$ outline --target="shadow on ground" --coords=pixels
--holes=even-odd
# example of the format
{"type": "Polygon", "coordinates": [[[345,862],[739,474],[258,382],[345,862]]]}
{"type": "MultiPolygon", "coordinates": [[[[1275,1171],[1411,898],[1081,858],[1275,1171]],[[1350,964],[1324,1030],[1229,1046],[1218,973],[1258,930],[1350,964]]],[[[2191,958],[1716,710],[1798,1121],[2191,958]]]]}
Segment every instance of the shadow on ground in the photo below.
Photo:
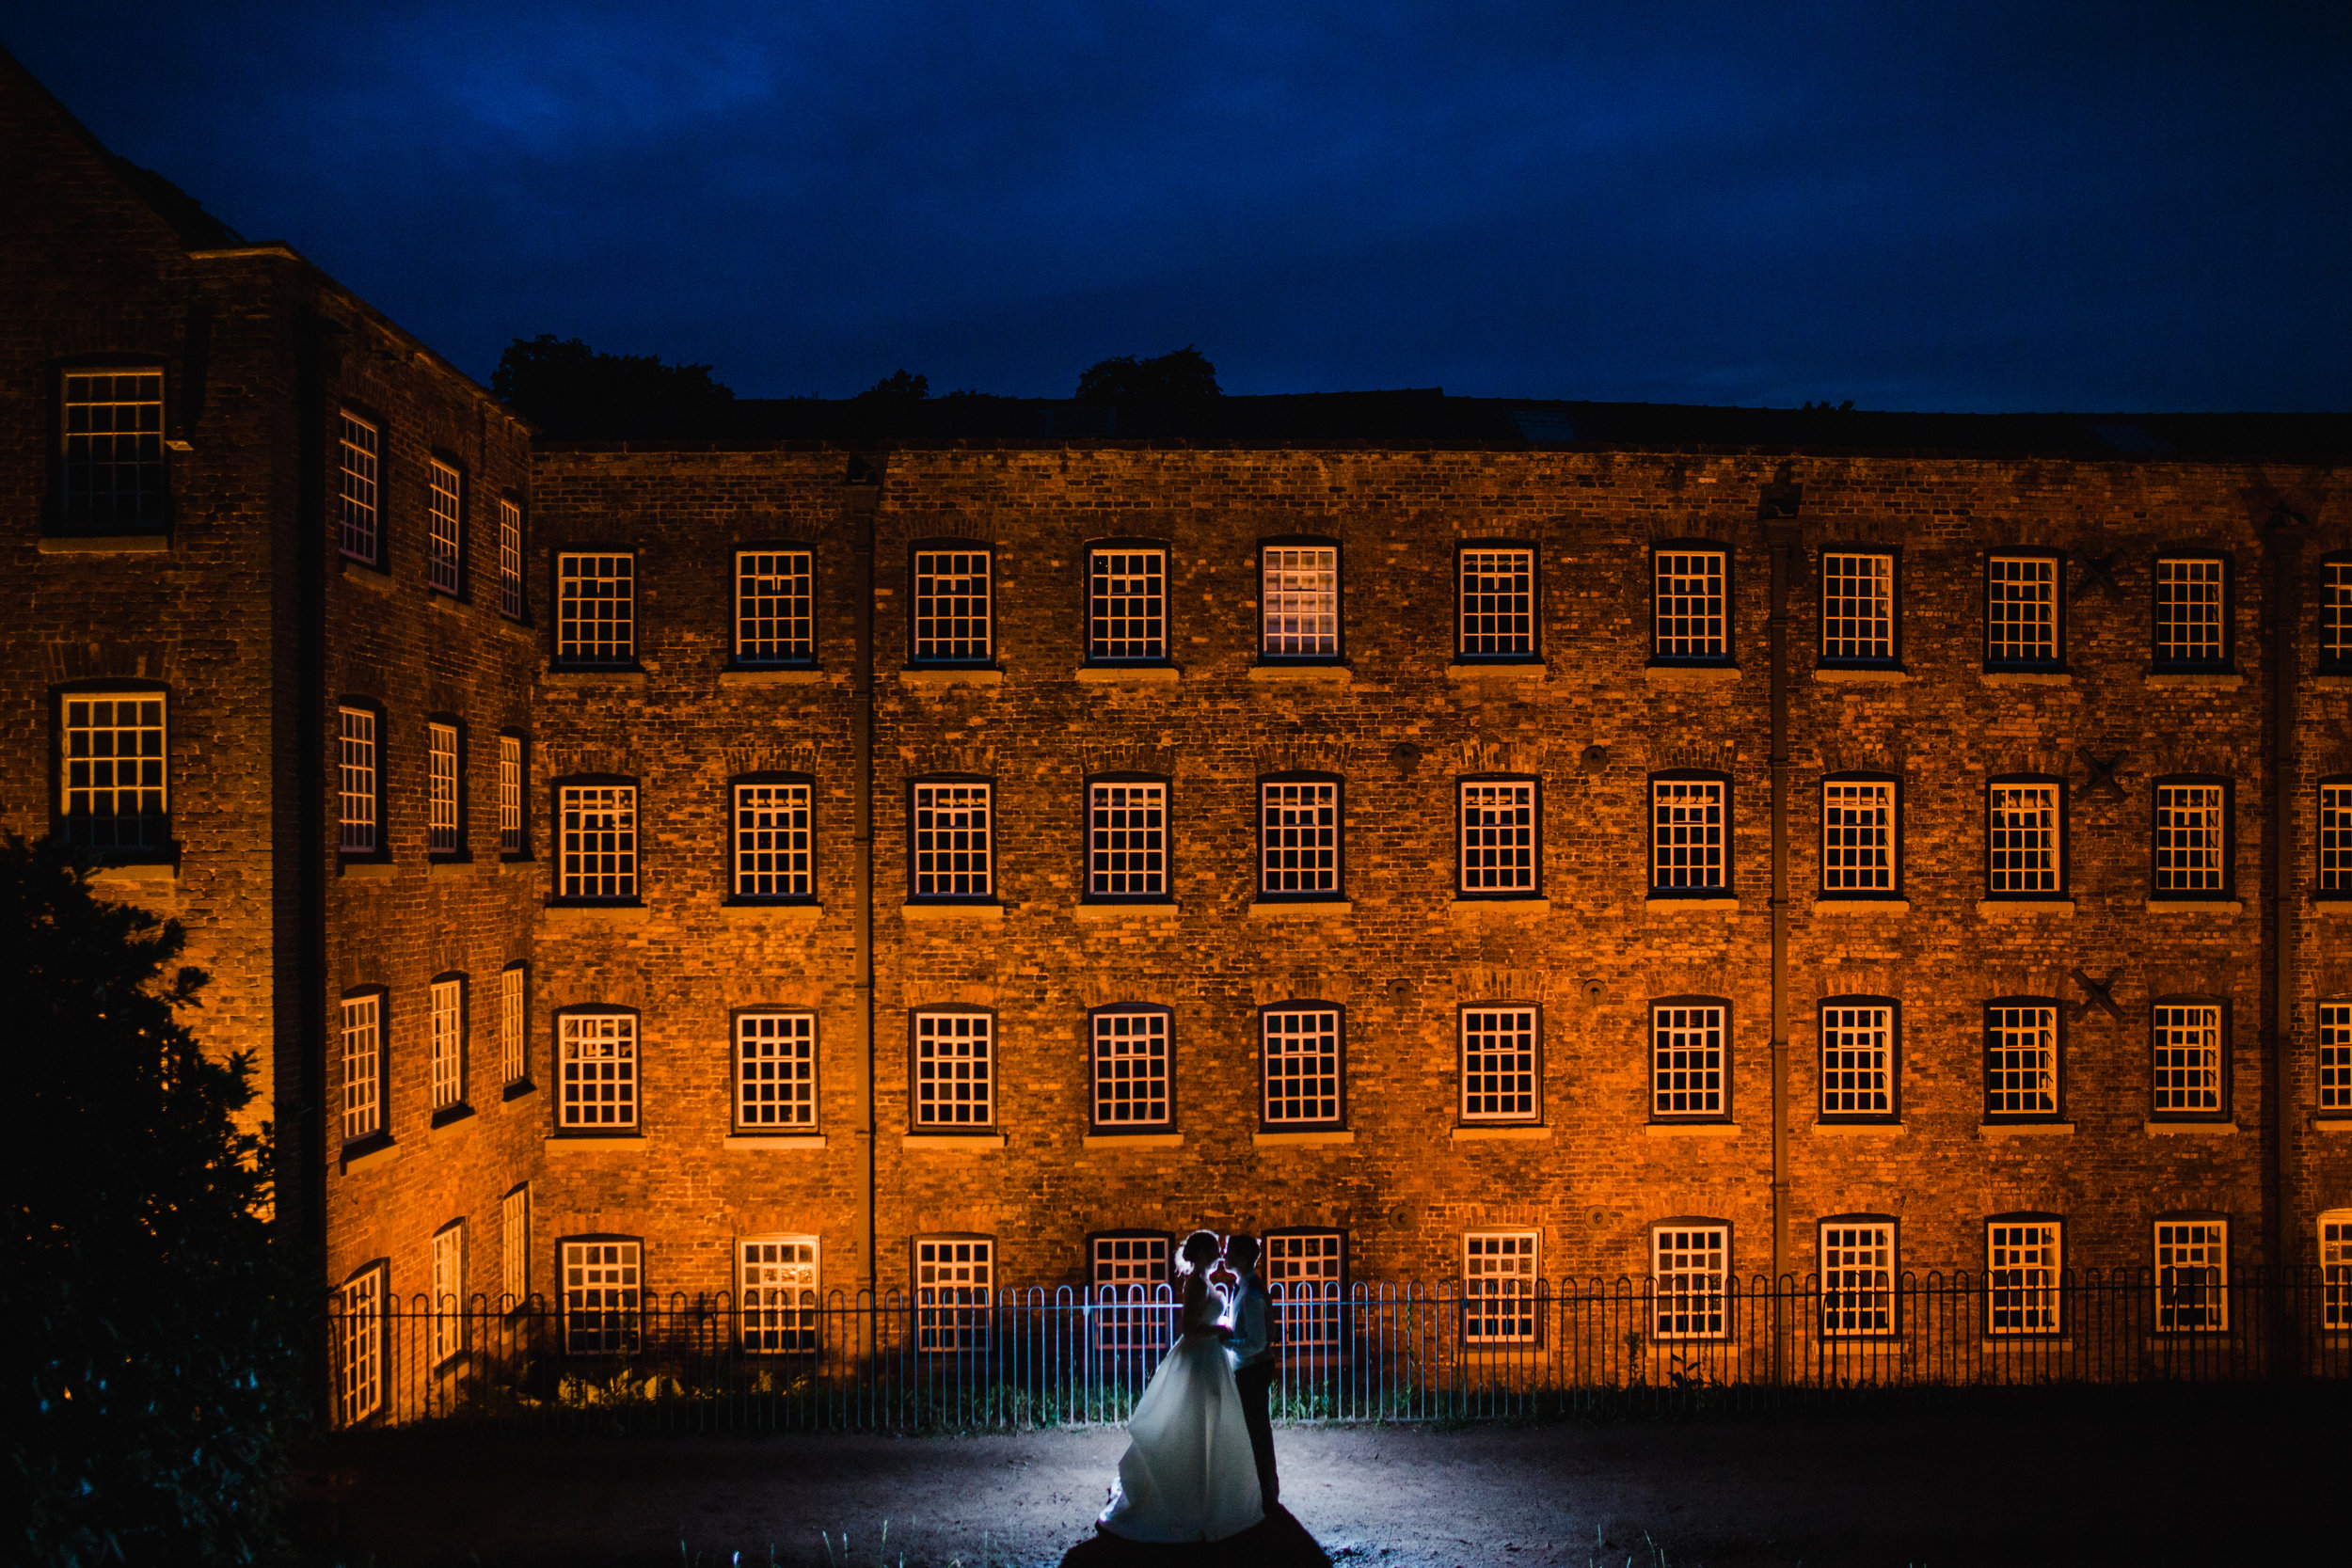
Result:
{"type": "Polygon", "coordinates": [[[1306,1528],[1286,1510],[1277,1505],[1258,1527],[1220,1541],[1201,1544],[1157,1544],[1131,1542],[1103,1531],[1071,1548],[1061,1559],[1061,1568],[1224,1568],[1230,1564],[1269,1568],[1327,1568],[1331,1560],[1306,1528]]]}

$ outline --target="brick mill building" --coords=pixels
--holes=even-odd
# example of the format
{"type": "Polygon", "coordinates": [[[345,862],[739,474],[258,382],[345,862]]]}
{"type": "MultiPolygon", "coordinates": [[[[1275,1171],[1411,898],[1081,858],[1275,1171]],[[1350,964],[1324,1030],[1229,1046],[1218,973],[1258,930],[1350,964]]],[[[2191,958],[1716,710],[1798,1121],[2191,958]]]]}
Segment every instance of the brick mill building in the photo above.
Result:
{"type": "Polygon", "coordinates": [[[110,156],[9,61],[0,480],[17,610],[0,624],[0,825],[102,850],[103,892],[183,921],[213,980],[197,1031],[261,1061],[289,1158],[282,1199],[344,1296],[941,1289],[1159,1278],[1171,1239],[1200,1225],[1268,1233],[1278,1279],[1695,1278],[1720,1274],[2352,1263],[2352,417],[1891,417],[1497,402],[1416,394],[1226,400],[1184,426],[1120,432],[1104,411],[1005,400],[879,416],[835,404],[750,405],[715,440],[552,443],[283,244],[244,244],[162,182],[110,156]]]}

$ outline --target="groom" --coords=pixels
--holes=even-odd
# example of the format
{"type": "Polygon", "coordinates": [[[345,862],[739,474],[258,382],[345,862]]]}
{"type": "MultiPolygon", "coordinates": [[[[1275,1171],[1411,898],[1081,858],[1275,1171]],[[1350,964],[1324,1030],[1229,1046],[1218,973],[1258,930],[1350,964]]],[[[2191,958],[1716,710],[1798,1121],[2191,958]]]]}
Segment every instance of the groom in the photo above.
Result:
{"type": "Polygon", "coordinates": [[[1278,1504],[1279,1485],[1270,1428],[1269,1402],[1271,1386],[1279,1366],[1279,1353],[1270,1331],[1274,1319],[1265,1287],[1257,1271],[1261,1244],[1254,1236],[1237,1232],[1228,1239],[1224,1259],[1238,1281],[1232,1307],[1232,1323],[1227,1342],[1265,1509],[1271,1512],[1278,1504]]]}

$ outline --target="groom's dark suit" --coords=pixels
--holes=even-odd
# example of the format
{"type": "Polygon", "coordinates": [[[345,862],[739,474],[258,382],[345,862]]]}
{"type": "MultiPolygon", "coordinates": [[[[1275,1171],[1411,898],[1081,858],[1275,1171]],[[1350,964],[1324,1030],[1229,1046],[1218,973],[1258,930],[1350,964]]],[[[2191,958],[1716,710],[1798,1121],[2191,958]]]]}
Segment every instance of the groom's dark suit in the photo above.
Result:
{"type": "Polygon", "coordinates": [[[1254,1270],[1238,1275],[1238,1291],[1232,1306],[1232,1329],[1227,1347],[1234,1361],[1234,1379],[1250,1441],[1264,1507],[1270,1511],[1278,1502],[1279,1482],[1272,1443],[1269,1408],[1271,1386],[1279,1367],[1279,1352],[1271,1336],[1272,1309],[1263,1283],[1254,1270]]]}

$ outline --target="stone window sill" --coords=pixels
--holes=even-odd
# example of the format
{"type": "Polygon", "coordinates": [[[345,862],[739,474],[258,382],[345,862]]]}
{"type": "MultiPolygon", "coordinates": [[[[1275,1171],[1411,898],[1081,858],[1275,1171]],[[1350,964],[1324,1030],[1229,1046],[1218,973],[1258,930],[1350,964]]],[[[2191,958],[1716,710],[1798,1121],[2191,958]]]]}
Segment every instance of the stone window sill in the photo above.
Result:
{"type": "Polygon", "coordinates": [[[1299,682],[1347,685],[1353,682],[1353,671],[1344,664],[1306,664],[1295,665],[1258,663],[1248,667],[1246,677],[1252,682],[1299,682]]]}
{"type": "Polygon", "coordinates": [[[546,923],[552,927],[612,927],[644,925],[649,920],[649,908],[644,904],[596,905],[549,903],[545,908],[546,923]]]}
{"type": "Polygon", "coordinates": [[[1531,1125],[1465,1125],[1452,1128],[1451,1138],[1455,1142],[1488,1141],[1549,1141],[1554,1136],[1550,1127],[1531,1125]]]}
{"type": "Polygon", "coordinates": [[[1164,1148],[1181,1147],[1185,1140],[1182,1132],[1161,1132],[1157,1133],[1090,1133],[1084,1136],[1082,1146],[1086,1150],[1164,1148]]]}
{"type": "Polygon", "coordinates": [[[1899,918],[1908,917],[1912,904],[1906,899],[1816,897],[1812,909],[1817,915],[1899,918]]]}
{"type": "Polygon", "coordinates": [[[2324,916],[2352,916],[2352,897],[2335,896],[2316,896],[2312,901],[2312,908],[2315,912],[2324,916]]]}
{"type": "Polygon", "coordinates": [[[1005,673],[996,667],[942,668],[906,668],[897,672],[900,684],[914,687],[994,686],[1002,684],[1005,673]]]}
{"type": "Polygon", "coordinates": [[[427,600],[433,609],[443,613],[458,613],[466,608],[465,601],[443,591],[427,587],[427,600]]]}
{"type": "Polygon", "coordinates": [[[812,902],[771,902],[750,899],[730,899],[720,906],[722,917],[729,920],[790,925],[812,925],[820,921],[824,907],[812,902]]]}
{"type": "Polygon", "coordinates": [[[529,1079],[518,1079],[504,1085],[501,1091],[501,1101],[510,1101],[536,1092],[536,1085],[529,1079]]]}
{"type": "Polygon", "coordinates": [[[2044,1121],[2041,1122],[1988,1122],[1979,1125],[1979,1134],[1982,1139],[1996,1140],[2017,1137],[2050,1136],[2074,1136],[2077,1128],[2074,1122],[2044,1121]]]}
{"type": "Polygon", "coordinates": [[[2149,1136],[2169,1135],[2217,1136],[2235,1135],[2240,1129],[2233,1122],[2159,1121],[2151,1119],[2144,1123],[2145,1132],[2149,1136]]]}
{"type": "Polygon", "coordinates": [[[1248,919],[1263,921],[1283,921],[1352,917],[1353,903],[1343,900],[1319,901],[1279,902],[1257,901],[1248,906],[1248,919]]]}
{"type": "Polygon", "coordinates": [[[2070,687],[2074,683],[2072,673],[2053,671],[1986,670],[1979,672],[1981,683],[1989,687],[2070,687]]]}
{"type": "Polygon", "coordinates": [[[1645,1135],[1659,1137],[1701,1137],[1736,1138],[1741,1131],[1737,1123],[1698,1121],[1687,1122],[1653,1121],[1644,1125],[1645,1135]]]}
{"type": "Polygon", "coordinates": [[[170,862],[136,862],[103,865],[91,872],[88,879],[95,883],[135,883],[150,884],[177,882],[178,867],[170,862]]]}
{"type": "Polygon", "coordinates": [[[1677,665],[1653,663],[1645,667],[1645,678],[1650,686],[1668,688],[1691,688],[1737,683],[1740,677],[1740,667],[1731,664],[1710,665],[1677,665]]]}
{"type": "Polygon", "coordinates": [[[589,688],[621,686],[646,686],[649,681],[648,672],[641,668],[616,667],[605,669],[551,667],[541,673],[540,679],[544,685],[567,688],[589,688]]]}
{"type": "Polygon", "coordinates": [[[549,1135],[543,1138],[543,1148],[549,1157],[595,1156],[643,1156],[650,1142],[638,1132],[626,1133],[549,1135]]]}
{"type": "Polygon", "coordinates": [[[375,594],[389,596],[396,593],[398,587],[389,574],[374,567],[342,559],[338,562],[337,575],[344,581],[375,594]]]}
{"type": "Polygon", "coordinates": [[[2311,1126],[2316,1132],[2331,1133],[2352,1132],[2352,1117],[2324,1116],[2311,1117],[2311,1126]]]}
{"type": "Polygon", "coordinates": [[[1091,665],[1079,667],[1073,673],[1073,679],[1080,684],[1127,685],[1152,685],[1176,684],[1181,678],[1181,670],[1170,664],[1152,665],[1091,665]]]}
{"type": "Polygon", "coordinates": [[[1656,919],[1669,919],[1689,913],[1718,912],[1738,911],[1739,898],[1731,896],[1689,896],[1652,895],[1645,900],[1646,917],[1656,919]]]}
{"type": "Polygon", "coordinates": [[[2034,900],[2023,899],[1989,899],[1978,901],[1977,911],[1980,918],[2018,918],[2045,914],[2070,919],[2075,912],[2076,903],[2073,898],[2034,900]]]}
{"type": "Polygon", "coordinates": [[[902,904],[900,912],[903,919],[911,921],[1001,921],[1004,916],[1004,906],[998,903],[910,903],[902,904]]]}
{"type": "Polygon", "coordinates": [[[824,1134],[744,1134],[727,1136],[722,1142],[723,1150],[740,1152],[783,1153],[815,1151],[826,1148],[828,1140],[824,1134]]]}
{"type": "Polygon", "coordinates": [[[402,1147],[386,1134],[377,1133],[343,1148],[340,1162],[342,1172],[347,1175],[361,1168],[387,1165],[398,1160],[402,1147]]]}
{"type": "Polygon", "coordinates": [[[2206,914],[2233,918],[2243,913],[2243,903],[2236,900],[2200,900],[2150,898],[2144,902],[2147,912],[2165,914],[2206,914]]]}
{"type": "Polygon", "coordinates": [[[1254,1147],[1305,1147],[1347,1145],[1355,1143],[1356,1134],[1353,1130],[1294,1131],[1293,1132],[1259,1131],[1253,1134],[1254,1147]]]}
{"type": "Polygon", "coordinates": [[[1172,901],[1126,903],[1082,903],[1072,906],[1073,918],[1080,923],[1104,923],[1174,920],[1180,916],[1180,906],[1172,901]]]}
{"type": "Polygon", "coordinates": [[[1889,1122],[1857,1122],[1818,1121],[1812,1125],[1812,1131],[1819,1135],[1897,1135],[1906,1132],[1906,1125],[1899,1121],[1889,1122]]]}
{"type": "Polygon", "coordinates": [[[1905,684],[1915,677],[1907,671],[1899,668],[1883,667],[1817,666],[1813,672],[1814,682],[1824,684],[1905,684]]]}
{"type": "Polygon", "coordinates": [[[1526,920],[1538,918],[1550,914],[1552,907],[1549,899],[1538,897],[1470,898],[1456,897],[1450,905],[1450,916],[1456,921],[1473,921],[1483,919],[1526,920]]]}
{"type": "Polygon", "coordinates": [[[163,553],[170,550],[170,536],[165,532],[118,535],[44,535],[38,540],[38,552],[43,554],[92,554],[163,553]]]}
{"type": "Polygon", "coordinates": [[[718,679],[721,686],[759,686],[823,683],[827,678],[826,673],[815,667],[738,668],[721,669],[718,679]]]}
{"type": "Polygon", "coordinates": [[[535,870],[538,863],[529,855],[501,855],[497,868],[501,875],[527,875],[535,870]]]}
{"type": "Polygon", "coordinates": [[[378,860],[345,859],[340,863],[339,874],[343,879],[370,881],[388,881],[393,879],[397,869],[389,861],[378,860]]]}
{"type": "Polygon", "coordinates": [[[1455,682],[1497,680],[1540,683],[1548,679],[1549,664],[1542,660],[1484,662],[1456,660],[1446,666],[1447,678],[1455,682]]]}
{"type": "Polygon", "coordinates": [[[2312,689],[2328,692],[2342,692],[2352,691],[2352,674],[2317,674],[2311,678],[2309,684],[2312,689]]]}
{"type": "Polygon", "coordinates": [[[464,1128],[475,1118],[477,1113],[469,1103],[459,1101],[434,1111],[428,1124],[430,1137],[437,1141],[446,1132],[452,1132],[464,1128]]]}
{"type": "Polygon", "coordinates": [[[438,879],[459,878],[469,879],[475,875],[475,863],[469,858],[445,856],[437,858],[429,858],[426,863],[426,874],[428,878],[438,879]]]}
{"type": "Polygon", "coordinates": [[[1007,1134],[988,1132],[910,1132],[902,1136],[902,1147],[908,1149],[925,1149],[932,1152],[954,1153],[972,1153],[1002,1148],[1008,1144],[1007,1134]]]}
{"type": "Polygon", "coordinates": [[[2144,675],[2144,686],[2151,689],[2186,689],[2236,690],[2243,687],[2243,676],[2235,673],[2151,673],[2144,675]]]}

